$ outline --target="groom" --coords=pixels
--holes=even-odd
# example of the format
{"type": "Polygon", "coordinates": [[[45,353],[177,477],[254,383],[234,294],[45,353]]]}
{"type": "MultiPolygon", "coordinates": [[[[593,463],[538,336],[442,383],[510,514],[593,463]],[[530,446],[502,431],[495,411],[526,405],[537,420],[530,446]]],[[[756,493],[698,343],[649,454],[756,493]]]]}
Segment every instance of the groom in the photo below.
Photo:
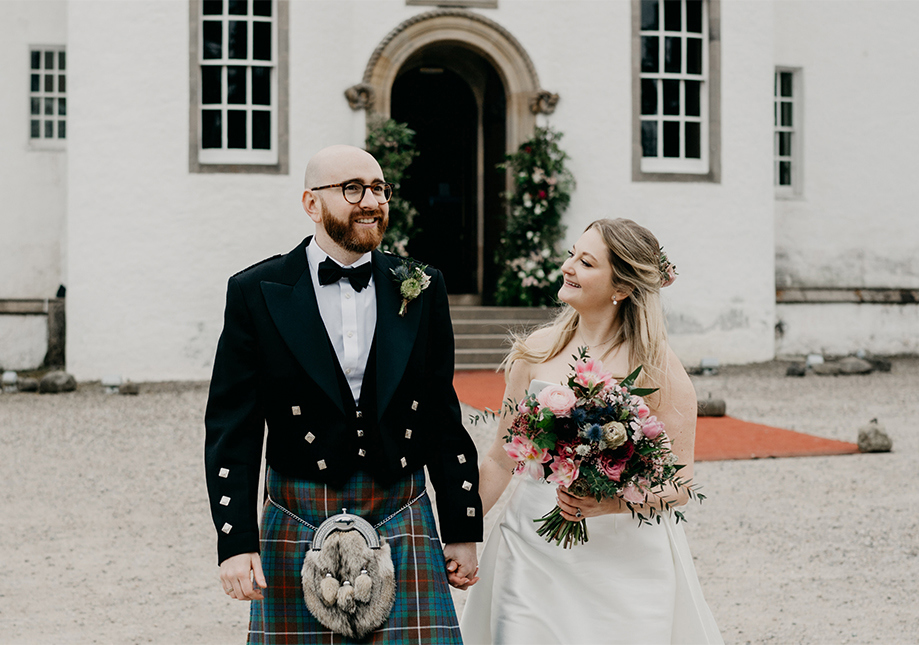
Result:
{"type": "Polygon", "coordinates": [[[205,466],[210,505],[218,537],[218,558],[223,591],[232,598],[251,601],[250,641],[272,642],[272,634],[309,643],[332,636],[305,608],[300,571],[316,525],[344,509],[367,518],[391,544],[397,588],[396,602],[387,622],[371,640],[460,642],[447,582],[462,588],[476,581],[476,543],[483,536],[475,445],[463,427],[453,385],[453,335],[442,273],[428,267],[429,285],[405,299],[399,289],[408,272],[393,274],[406,261],[375,250],[386,231],[391,191],[376,160],[362,149],[339,145],[320,150],[307,165],[302,203],[317,232],[286,255],[272,257],[229,278],[224,326],[217,348],[206,413],[205,466]],[[259,473],[266,426],[267,498],[260,534],[257,519],[259,473]],[[436,492],[443,552],[424,490],[425,465],[436,492]]]}

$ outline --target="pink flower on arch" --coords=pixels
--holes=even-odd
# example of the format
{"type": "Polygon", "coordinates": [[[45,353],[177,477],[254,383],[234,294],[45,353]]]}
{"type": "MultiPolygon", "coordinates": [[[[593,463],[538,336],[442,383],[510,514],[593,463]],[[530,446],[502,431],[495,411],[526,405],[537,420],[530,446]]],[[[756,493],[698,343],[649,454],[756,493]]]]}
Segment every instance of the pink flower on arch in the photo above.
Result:
{"type": "Polygon", "coordinates": [[[616,385],[616,382],[610,373],[604,370],[602,362],[597,359],[590,358],[585,360],[578,361],[575,366],[575,382],[587,388],[591,388],[598,384],[603,384],[603,389],[607,390],[616,385]]]}
{"type": "Polygon", "coordinates": [[[556,456],[550,466],[552,473],[545,479],[549,482],[556,483],[563,486],[570,486],[577,478],[579,474],[579,468],[572,458],[563,458],[556,456]]]}
{"type": "Polygon", "coordinates": [[[551,385],[542,389],[537,396],[537,400],[540,405],[540,409],[549,409],[556,417],[564,417],[569,415],[577,400],[577,397],[569,387],[561,385],[551,385]]]}
{"type": "Polygon", "coordinates": [[[513,438],[511,442],[507,443],[503,446],[509,457],[518,463],[514,473],[526,473],[538,481],[543,476],[544,470],[542,465],[552,459],[547,449],[538,448],[533,442],[526,438],[518,435],[513,438]]]}

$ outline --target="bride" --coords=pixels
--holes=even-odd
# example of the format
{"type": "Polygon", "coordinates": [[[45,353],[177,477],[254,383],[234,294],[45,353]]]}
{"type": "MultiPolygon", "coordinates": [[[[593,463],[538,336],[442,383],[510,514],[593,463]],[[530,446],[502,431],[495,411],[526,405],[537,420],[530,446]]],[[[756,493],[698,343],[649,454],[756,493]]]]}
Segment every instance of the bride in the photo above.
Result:
{"type": "MultiPolygon", "coordinates": [[[[620,498],[575,497],[565,490],[523,476],[490,535],[481,556],[480,580],[469,592],[461,623],[464,641],[470,645],[498,643],[722,643],[721,636],[701,591],[682,526],[675,524],[669,512],[662,512],[662,522],[641,526],[620,498]],[[557,503],[568,521],[589,521],[590,541],[566,550],[537,536],[535,520],[551,510],[557,503]]],[[[507,384],[504,399],[518,402],[541,384],[565,382],[580,347],[588,347],[589,357],[601,359],[606,370],[621,380],[638,365],[644,366],[637,386],[661,388],[646,399],[652,413],[664,423],[684,479],[692,478],[697,399],[691,382],[667,341],[659,292],[675,275],[651,232],[628,219],[594,221],[576,242],[562,268],[564,283],[557,295],[566,304],[553,323],[516,342],[506,360],[507,384]]],[[[510,481],[515,465],[503,448],[512,413],[505,411],[494,442],[480,466],[480,492],[485,513],[494,506],[510,481]]],[[[688,502],[686,491],[668,487],[646,503],[660,509],[662,497],[675,506],[688,502]]]]}

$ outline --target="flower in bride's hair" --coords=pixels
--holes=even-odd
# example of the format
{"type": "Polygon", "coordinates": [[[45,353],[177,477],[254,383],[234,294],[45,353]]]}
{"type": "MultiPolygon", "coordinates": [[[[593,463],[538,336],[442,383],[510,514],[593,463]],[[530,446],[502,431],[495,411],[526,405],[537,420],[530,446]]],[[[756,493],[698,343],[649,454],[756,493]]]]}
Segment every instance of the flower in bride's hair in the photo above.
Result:
{"type": "Polygon", "coordinates": [[[556,417],[564,417],[568,416],[571,410],[575,405],[577,398],[575,394],[569,387],[561,385],[551,385],[542,389],[537,396],[537,400],[540,405],[540,409],[549,409],[556,417]]]}
{"type": "Polygon", "coordinates": [[[574,382],[586,388],[591,388],[602,383],[604,391],[616,385],[616,382],[610,373],[604,370],[602,362],[597,359],[589,358],[580,360],[575,365],[575,371],[574,382]]]}
{"type": "Polygon", "coordinates": [[[546,479],[546,481],[559,484],[563,486],[569,486],[578,478],[579,472],[579,468],[571,458],[564,458],[556,456],[550,465],[551,473],[546,479]]]}
{"type": "Polygon", "coordinates": [[[661,288],[669,286],[675,281],[678,274],[676,270],[676,265],[671,262],[661,246],[659,257],[659,270],[661,277],[661,288]]]}
{"type": "Polygon", "coordinates": [[[521,436],[516,436],[503,446],[509,457],[518,463],[514,473],[526,473],[538,480],[543,477],[544,471],[543,464],[551,459],[548,450],[539,448],[530,440],[521,436]]]}

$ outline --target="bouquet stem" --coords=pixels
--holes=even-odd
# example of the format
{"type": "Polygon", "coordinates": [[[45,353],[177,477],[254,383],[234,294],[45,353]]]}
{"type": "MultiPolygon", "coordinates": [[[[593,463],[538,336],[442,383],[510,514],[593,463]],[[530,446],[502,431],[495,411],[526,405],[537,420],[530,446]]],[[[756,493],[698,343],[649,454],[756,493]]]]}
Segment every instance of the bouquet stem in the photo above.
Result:
{"type": "Polygon", "coordinates": [[[586,543],[589,538],[586,521],[573,522],[565,519],[561,514],[561,509],[556,505],[553,510],[542,517],[533,521],[542,525],[536,530],[537,534],[544,537],[547,542],[554,542],[564,548],[571,548],[572,546],[586,543]]]}

